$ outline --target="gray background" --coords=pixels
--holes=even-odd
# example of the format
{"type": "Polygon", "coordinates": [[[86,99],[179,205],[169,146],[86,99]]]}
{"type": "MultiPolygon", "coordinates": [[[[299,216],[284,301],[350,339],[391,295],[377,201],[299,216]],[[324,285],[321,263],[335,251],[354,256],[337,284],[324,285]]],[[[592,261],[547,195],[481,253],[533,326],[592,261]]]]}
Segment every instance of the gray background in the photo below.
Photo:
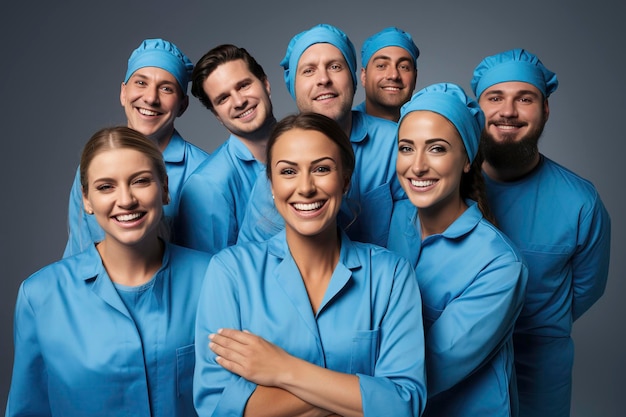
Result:
{"type": "MultiPolygon", "coordinates": [[[[295,104],[285,89],[279,64],[291,36],[318,23],[332,23],[349,34],[358,51],[365,37],[391,24],[411,32],[420,48],[418,89],[434,82],[456,82],[468,90],[472,70],[484,56],[519,46],[537,54],[547,67],[559,74],[560,87],[550,100],[551,116],[540,145],[545,154],[595,183],[613,220],[612,257],[608,287],[603,298],[575,324],[576,361],[574,371],[573,416],[622,416],[618,406],[623,402],[626,342],[624,331],[625,306],[624,221],[625,204],[623,194],[624,129],[626,86],[623,75],[626,3],[535,1],[471,1],[363,0],[351,2],[336,0],[283,1],[123,1],[4,1],[0,15],[1,63],[0,68],[2,139],[0,168],[2,188],[0,250],[0,404],[5,404],[12,367],[12,316],[18,284],[36,270],[61,257],[67,235],[67,198],[82,146],[92,133],[103,126],[126,123],[117,97],[129,54],[144,38],[163,37],[176,43],[195,63],[208,49],[225,42],[248,48],[268,72],[277,118],[295,111],[295,104]]],[[[224,128],[191,96],[189,111],[175,123],[183,137],[211,152],[227,137],[224,128]]],[[[354,103],[364,99],[361,86],[354,103]]]]}

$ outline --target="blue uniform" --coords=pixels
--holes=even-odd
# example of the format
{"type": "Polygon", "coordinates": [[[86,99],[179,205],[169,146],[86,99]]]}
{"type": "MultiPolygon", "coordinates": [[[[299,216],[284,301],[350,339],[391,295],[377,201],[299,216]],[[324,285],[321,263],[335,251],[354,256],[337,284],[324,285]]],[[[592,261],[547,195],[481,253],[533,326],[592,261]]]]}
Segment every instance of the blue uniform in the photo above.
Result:
{"type": "Polygon", "coordinates": [[[516,369],[520,396],[520,416],[547,417],[569,416],[571,396],[571,374],[573,363],[572,323],[593,305],[603,293],[608,275],[610,244],[610,218],[593,185],[543,155],[539,166],[527,176],[516,182],[499,183],[485,176],[489,202],[500,227],[519,248],[527,262],[529,270],[528,286],[525,304],[516,325],[514,340],[516,369]]]}
{"type": "Polygon", "coordinates": [[[232,135],[188,178],[183,187],[179,203],[179,215],[175,220],[174,242],[183,246],[212,253],[236,243],[239,230],[243,220],[253,186],[263,165],[255,159],[250,151],[241,140],[232,135]]]}
{"type": "MultiPolygon", "coordinates": [[[[165,219],[168,226],[172,226],[172,221],[176,216],[180,191],[184,182],[198,166],[203,161],[210,155],[203,150],[185,140],[175,131],[163,153],[164,160],[168,177],[168,185],[170,197],[170,204],[163,206],[165,219]]],[[[77,170],[70,194],[68,215],[69,231],[69,236],[63,256],[68,257],[80,253],[93,244],[104,239],[104,232],[96,221],[95,217],[86,213],[83,208],[83,196],[79,170],[77,170]]]]}
{"type": "Polygon", "coordinates": [[[366,113],[366,102],[365,100],[358,105],[353,108],[354,111],[358,111],[362,113],[366,113]]]}
{"type": "MultiPolygon", "coordinates": [[[[394,200],[407,198],[397,179],[395,167],[397,155],[396,133],[397,127],[395,123],[358,112],[353,111],[350,140],[355,154],[356,163],[347,195],[344,197],[338,219],[340,225],[352,240],[382,245],[386,243],[394,200]]],[[[260,175],[252,191],[251,201],[255,204],[250,204],[239,234],[239,241],[263,241],[284,228],[284,221],[276,210],[271,195],[271,184],[265,175],[260,175]]]]}
{"type": "Polygon", "coordinates": [[[414,267],[423,299],[424,328],[426,344],[426,363],[428,386],[428,399],[424,416],[487,416],[491,417],[516,415],[516,402],[512,335],[515,321],[521,311],[528,272],[525,264],[510,241],[495,227],[484,219],[475,201],[467,200],[469,208],[442,233],[429,236],[422,241],[417,209],[408,199],[396,203],[393,214],[388,247],[406,257],[414,267]]]}
{"type": "Polygon", "coordinates": [[[257,385],[224,369],[216,363],[214,353],[209,349],[207,336],[221,328],[246,329],[281,347],[292,355],[322,367],[358,376],[365,416],[397,415],[418,416],[424,408],[425,391],[424,346],[420,295],[413,270],[403,258],[378,246],[353,242],[342,233],[340,257],[317,315],[313,311],[300,274],[287,246],[285,233],[281,232],[266,242],[255,242],[235,245],[215,255],[209,266],[201,294],[196,322],[196,367],[194,379],[194,400],[198,413],[203,416],[242,415],[245,405],[257,385]]]}
{"type": "Polygon", "coordinates": [[[103,266],[102,261],[94,245],[81,254],[61,260],[40,270],[22,283],[17,300],[14,326],[15,358],[6,416],[114,417],[119,416],[150,417],[195,416],[192,394],[194,359],[194,325],[198,297],[210,255],[166,243],[161,267],[150,282],[138,290],[136,296],[141,298],[135,308],[127,308],[103,266]]]}

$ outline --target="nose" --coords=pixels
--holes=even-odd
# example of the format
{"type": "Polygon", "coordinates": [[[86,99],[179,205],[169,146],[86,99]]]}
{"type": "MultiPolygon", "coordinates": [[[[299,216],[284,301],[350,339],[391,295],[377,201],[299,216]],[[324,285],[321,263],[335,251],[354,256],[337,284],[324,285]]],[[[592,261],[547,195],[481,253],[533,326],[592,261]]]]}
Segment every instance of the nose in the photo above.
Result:
{"type": "Polygon", "coordinates": [[[118,189],[118,206],[122,208],[129,209],[134,207],[137,205],[137,201],[135,197],[131,186],[120,186],[118,189]]]}
{"type": "Polygon", "coordinates": [[[424,175],[428,171],[428,167],[427,158],[425,157],[425,153],[421,151],[416,151],[413,162],[411,168],[414,174],[418,175],[424,175]]]}
{"type": "Polygon", "coordinates": [[[247,105],[247,100],[246,96],[239,91],[237,91],[232,94],[233,102],[233,104],[235,108],[240,108],[245,107],[246,103],[247,105]]]}
{"type": "Polygon", "coordinates": [[[157,86],[150,86],[144,90],[144,93],[143,98],[145,102],[149,104],[154,105],[159,103],[159,99],[158,88],[157,86]]]}
{"type": "Polygon", "coordinates": [[[392,65],[389,65],[386,70],[386,78],[390,80],[396,80],[400,78],[399,76],[399,72],[396,66],[392,65]]]}
{"type": "Polygon", "coordinates": [[[308,173],[303,173],[300,177],[298,181],[298,194],[305,196],[309,196],[313,195],[316,191],[315,183],[313,175],[307,172],[308,173]]]}
{"type": "Polygon", "coordinates": [[[499,109],[499,112],[502,117],[508,118],[517,117],[517,110],[516,101],[512,99],[505,99],[507,100],[503,100],[501,105],[499,109]]]}
{"type": "Polygon", "coordinates": [[[324,68],[317,71],[317,84],[320,85],[328,85],[330,82],[330,77],[329,77],[327,69],[324,68]]]}

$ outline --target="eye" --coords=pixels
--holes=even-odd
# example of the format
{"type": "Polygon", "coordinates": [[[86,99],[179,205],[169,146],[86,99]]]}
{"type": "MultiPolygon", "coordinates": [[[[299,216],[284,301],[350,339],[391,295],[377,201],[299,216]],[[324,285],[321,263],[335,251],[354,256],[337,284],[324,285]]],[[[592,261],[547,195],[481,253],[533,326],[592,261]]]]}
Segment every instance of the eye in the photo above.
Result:
{"type": "Polygon", "coordinates": [[[175,89],[173,87],[169,86],[164,86],[160,89],[163,91],[167,93],[171,94],[175,92],[175,89]]]}
{"type": "Polygon", "coordinates": [[[287,176],[292,176],[296,174],[296,173],[295,169],[291,168],[283,168],[279,171],[280,175],[287,176]]]}
{"type": "Polygon", "coordinates": [[[148,177],[137,177],[139,178],[134,179],[132,183],[132,185],[145,186],[150,185],[152,182],[152,178],[148,177]]]}
{"type": "Polygon", "coordinates": [[[413,151],[413,148],[405,144],[400,144],[398,148],[398,149],[400,153],[409,153],[413,151]]]}
{"type": "Polygon", "coordinates": [[[145,81],[141,80],[136,80],[135,79],[134,84],[140,86],[145,86],[147,85],[145,81]]]}
{"type": "Polygon", "coordinates": [[[313,172],[314,173],[321,174],[325,174],[331,172],[331,168],[329,166],[325,165],[322,165],[314,167],[313,172]]]}
{"type": "Polygon", "coordinates": [[[336,63],[329,65],[330,70],[335,71],[340,71],[342,70],[342,66],[340,64],[336,63]]]}
{"type": "Polygon", "coordinates": [[[306,67],[308,68],[304,68],[301,73],[303,74],[301,75],[309,76],[313,74],[314,73],[314,69],[310,67],[306,67]]]}
{"type": "Polygon", "coordinates": [[[447,151],[447,150],[444,146],[440,145],[434,145],[430,147],[430,151],[434,153],[443,153],[447,151]]]}
{"type": "Polygon", "coordinates": [[[102,192],[108,192],[112,190],[113,188],[112,184],[106,183],[101,183],[103,184],[98,184],[95,188],[97,191],[102,192]]]}
{"type": "Polygon", "coordinates": [[[386,67],[386,65],[382,63],[379,63],[375,65],[375,68],[381,70],[385,69],[386,67]]]}
{"type": "Polygon", "coordinates": [[[412,70],[411,66],[410,66],[406,64],[402,64],[397,68],[402,71],[408,72],[412,70]]]}

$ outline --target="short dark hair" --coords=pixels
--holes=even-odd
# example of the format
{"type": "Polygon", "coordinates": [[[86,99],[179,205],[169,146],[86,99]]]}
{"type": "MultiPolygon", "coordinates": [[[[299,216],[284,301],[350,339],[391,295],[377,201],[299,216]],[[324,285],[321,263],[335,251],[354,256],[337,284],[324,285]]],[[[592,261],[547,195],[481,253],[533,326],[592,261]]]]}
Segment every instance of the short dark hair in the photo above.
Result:
{"type": "Polygon", "coordinates": [[[267,76],[262,67],[248,52],[246,49],[230,44],[222,44],[212,49],[202,56],[199,61],[195,64],[192,74],[192,86],[191,91],[193,96],[197,98],[208,110],[213,110],[213,106],[208,96],[203,88],[203,84],[212,72],[219,66],[228,62],[240,59],[244,61],[253,75],[263,82],[267,81],[267,76]]]}

